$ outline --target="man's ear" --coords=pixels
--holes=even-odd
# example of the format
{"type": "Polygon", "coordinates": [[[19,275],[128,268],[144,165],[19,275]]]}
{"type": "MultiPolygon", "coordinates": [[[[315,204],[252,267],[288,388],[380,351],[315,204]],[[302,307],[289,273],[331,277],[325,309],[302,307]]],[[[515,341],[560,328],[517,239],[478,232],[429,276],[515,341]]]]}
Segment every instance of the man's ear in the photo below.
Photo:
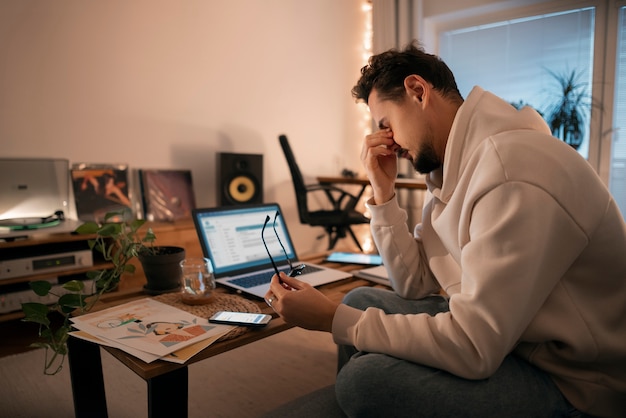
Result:
{"type": "Polygon", "coordinates": [[[404,83],[405,89],[408,96],[411,100],[414,100],[420,104],[423,104],[428,94],[428,85],[424,79],[418,75],[410,75],[405,78],[404,83]]]}

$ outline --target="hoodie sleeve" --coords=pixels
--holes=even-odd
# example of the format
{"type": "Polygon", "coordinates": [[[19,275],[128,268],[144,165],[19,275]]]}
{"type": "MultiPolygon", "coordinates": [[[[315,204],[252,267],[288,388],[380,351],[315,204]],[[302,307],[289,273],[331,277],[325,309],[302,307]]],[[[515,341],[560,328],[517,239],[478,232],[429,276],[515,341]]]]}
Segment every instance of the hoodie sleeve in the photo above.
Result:
{"type": "Polygon", "coordinates": [[[367,203],[367,207],[372,215],[370,226],[375,243],[383,260],[394,291],[401,296],[408,299],[418,299],[439,291],[441,287],[434,277],[428,266],[428,263],[421,240],[419,224],[416,228],[415,236],[408,231],[406,211],[400,208],[395,195],[390,201],[380,205],[374,205],[371,199],[367,203]]]}

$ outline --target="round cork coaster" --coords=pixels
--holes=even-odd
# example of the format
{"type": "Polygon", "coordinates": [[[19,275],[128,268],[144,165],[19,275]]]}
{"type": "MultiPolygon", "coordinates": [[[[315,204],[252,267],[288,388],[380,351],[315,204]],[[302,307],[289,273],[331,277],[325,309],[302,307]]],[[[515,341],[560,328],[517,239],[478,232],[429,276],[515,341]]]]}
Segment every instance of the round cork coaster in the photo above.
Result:
{"type": "MultiPolygon", "coordinates": [[[[254,313],[261,313],[260,308],[254,303],[242,297],[237,295],[214,293],[213,298],[209,303],[201,305],[189,305],[182,302],[180,293],[175,292],[154,296],[153,298],[158,301],[175,307],[203,318],[208,318],[219,311],[249,312],[254,313]]],[[[218,341],[222,341],[231,339],[241,335],[248,331],[248,327],[238,326],[226,334],[221,337],[218,341]]]]}

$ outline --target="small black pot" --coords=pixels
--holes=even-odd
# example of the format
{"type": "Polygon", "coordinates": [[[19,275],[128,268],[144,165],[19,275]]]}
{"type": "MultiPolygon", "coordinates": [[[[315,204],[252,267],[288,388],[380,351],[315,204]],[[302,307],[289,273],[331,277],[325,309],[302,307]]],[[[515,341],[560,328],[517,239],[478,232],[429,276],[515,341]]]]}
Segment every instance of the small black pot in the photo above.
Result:
{"type": "Polygon", "coordinates": [[[142,265],[148,283],[144,287],[144,291],[149,294],[154,295],[176,291],[180,289],[182,274],[180,262],[185,259],[185,250],[181,247],[163,246],[161,247],[154,247],[156,254],[153,254],[146,251],[139,253],[138,258],[142,265]]]}

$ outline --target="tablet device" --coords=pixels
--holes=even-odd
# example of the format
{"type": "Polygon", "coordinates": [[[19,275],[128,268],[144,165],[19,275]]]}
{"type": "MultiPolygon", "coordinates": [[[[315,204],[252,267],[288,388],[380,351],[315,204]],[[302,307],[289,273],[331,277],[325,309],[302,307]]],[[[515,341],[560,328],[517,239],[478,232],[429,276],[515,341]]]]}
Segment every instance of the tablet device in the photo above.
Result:
{"type": "Polygon", "coordinates": [[[376,254],[353,253],[349,252],[332,252],[325,260],[329,262],[345,263],[350,264],[373,265],[382,265],[382,259],[380,255],[376,254]]]}

